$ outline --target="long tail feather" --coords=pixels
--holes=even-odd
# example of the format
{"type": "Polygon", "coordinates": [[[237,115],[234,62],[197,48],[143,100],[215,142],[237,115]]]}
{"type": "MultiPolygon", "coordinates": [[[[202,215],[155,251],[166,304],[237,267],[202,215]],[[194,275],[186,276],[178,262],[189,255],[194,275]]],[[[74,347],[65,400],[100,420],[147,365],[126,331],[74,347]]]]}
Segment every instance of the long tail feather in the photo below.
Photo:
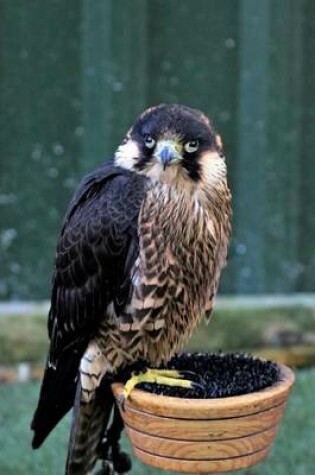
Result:
{"type": "Polygon", "coordinates": [[[31,428],[34,432],[34,437],[31,446],[35,449],[39,448],[40,446],[51,431],[67,412],[71,409],[75,397],[76,385],[80,356],[76,353],[65,352],[58,364],[56,368],[47,366],[45,372],[41,388],[38,406],[36,410],[31,424],[31,428]]]}
{"type": "Polygon", "coordinates": [[[111,391],[109,382],[104,377],[101,386],[97,389],[95,398],[88,403],[82,403],[81,396],[81,383],[78,382],[74,408],[73,419],[70,437],[67,461],[66,466],[66,475],[85,475],[91,472],[96,462],[99,455],[99,448],[102,437],[107,427],[110,417],[114,402],[114,399],[111,391]]]}

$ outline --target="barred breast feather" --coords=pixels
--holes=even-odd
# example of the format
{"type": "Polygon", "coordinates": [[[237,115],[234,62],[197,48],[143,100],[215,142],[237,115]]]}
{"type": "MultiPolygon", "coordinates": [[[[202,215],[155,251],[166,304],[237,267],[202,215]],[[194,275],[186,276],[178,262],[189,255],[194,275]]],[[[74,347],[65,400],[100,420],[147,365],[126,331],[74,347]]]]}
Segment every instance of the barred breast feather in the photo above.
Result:
{"type": "Polygon", "coordinates": [[[114,368],[126,362],[130,363],[141,357],[155,365],[170,358],[175,351],[179,350],[202,316],[207,316],[211,313],[214,296],[216,292],[221,271],[226,261],[227,247],[230,227],[228,210],[224,210],[224,205],[213,211],[213,202],[206,206],[197,197],[188,196],[186,192],[162,183],[153,181],[146,185],[146,194],[138,217],[139,253],[132,270],[132,291],[130,301],[124,312],[117,317],[118,325],[112,323],[110,331],[106,325],[102,334],[110,335],[109,339],[105,337],[103,347],[108,359],[114,368]]]}

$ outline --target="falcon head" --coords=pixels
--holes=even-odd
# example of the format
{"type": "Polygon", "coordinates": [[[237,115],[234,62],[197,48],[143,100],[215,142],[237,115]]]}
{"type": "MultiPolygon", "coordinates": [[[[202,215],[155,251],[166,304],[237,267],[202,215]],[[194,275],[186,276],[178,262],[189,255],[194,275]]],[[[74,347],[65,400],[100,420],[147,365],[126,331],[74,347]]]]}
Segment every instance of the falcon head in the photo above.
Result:
{"type": "Polygon", "coordinates": [[[211,187],[215,187],[217,183],[226,178],[226,170],[220,137],[216,133],[208,118],[201,112],[183,105],[171,104],[162,104],[155,107],[148,109],[142,113],[128,132],[123,142],[118,148],[115,154],[115,161],[116,165],[147,176],[152,179],[179,186],[192,191],[199,187],[211,192],[211,187]]]}

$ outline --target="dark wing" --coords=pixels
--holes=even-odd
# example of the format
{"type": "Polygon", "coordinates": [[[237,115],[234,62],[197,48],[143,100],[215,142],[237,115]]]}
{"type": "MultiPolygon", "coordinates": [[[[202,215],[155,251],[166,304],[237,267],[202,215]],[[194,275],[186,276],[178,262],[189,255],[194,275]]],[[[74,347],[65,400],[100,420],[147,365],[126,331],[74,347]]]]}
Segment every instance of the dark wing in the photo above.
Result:
{"type": "Polygon", "coordinates": [[[145,178],[117,167],[109,163],[84,179],[70,204],[58,242],[52,288],[51,307],[49,316],[48,327],[51,342],[48,360],[41,391],[39,403],[31,428],[35,431],[33,446],[37,448],[56,424],[71,407],[74,399],[78,366],[83,353],[89,341],[97,331],[100,319],[106,318],[106,310],[109,303],[113,302],[117,315],[127,303],[131,290],[131,271],[138,254],[138,237],[137,222],[145,191],[145,178]]]}
{"type": "Polygon", "coordinates": [[[83,185],[83,192],[77,196],[69,212],[61,235],[58,242],[48,329],[51,340],[50,359],[52,364],[56,364],[61,353],[66,348],[83,342],[83,347],[90,340],[97,328],[99,319],[103,317],[108,304],[113,301],[116,313],[120,313],[128,300],[130,288],[130,272],[138,251],[137,220],[144,194],[144,178],[111,166],[103,179],[94,180],[87,185],[83,185]]]}

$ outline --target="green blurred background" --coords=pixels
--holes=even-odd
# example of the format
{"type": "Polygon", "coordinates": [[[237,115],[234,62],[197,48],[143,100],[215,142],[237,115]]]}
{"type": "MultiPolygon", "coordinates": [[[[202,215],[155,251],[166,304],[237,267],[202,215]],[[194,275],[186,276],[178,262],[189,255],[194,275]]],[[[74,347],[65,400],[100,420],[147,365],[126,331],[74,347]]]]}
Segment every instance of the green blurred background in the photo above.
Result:
{"type": "Polygon", "coordinates": [[[162,102],[178,102],[202,109],[211,117],[223,138],[234,199],[234,229],[228,269],[224,274],[221,291],[228,294],[314,292],[315,272],[314,247],[315,216],[313,210],[315,198],[314,121],[315,65],[314,61],[315,31],[315,4],[313,0],[66,0],[1,0],[0,145],[0,299],[41,299],[49,297],[49,284],[56,239],[67,202],[80,177],[111,156],[130,124],[145,107],[162,102]]]}
{"type": "MultiPolygon", "coordinates": [[[[111,156],[135,117],[146,107],[162,102],[177,102],[200,108],[210,116],[223,139],[233,197],[233,237],[214,318],[210,325],[199,329],[190,343],[190,350],[246,350],[298,367],[297,382],[280,435],[268,461],[242,474],[247,475],[309,475],[313,473],[315,437],[314,417],[315,365],[315,185],[315,100],[315,0],[0,0],[0,384],[0,411],[0,475],[61,475],[65,457],[70,420],[63,421],[41,451],[34,453],[30,450],[29,424],[39,391],[38,380],[16,384],[16,380],[39,378],[47,349],[46,317],[51,275],[56,240],[68,201],[81,177],[111,156]]],[[[133,475],[161,473],[135,462],[133,475]]]]}

